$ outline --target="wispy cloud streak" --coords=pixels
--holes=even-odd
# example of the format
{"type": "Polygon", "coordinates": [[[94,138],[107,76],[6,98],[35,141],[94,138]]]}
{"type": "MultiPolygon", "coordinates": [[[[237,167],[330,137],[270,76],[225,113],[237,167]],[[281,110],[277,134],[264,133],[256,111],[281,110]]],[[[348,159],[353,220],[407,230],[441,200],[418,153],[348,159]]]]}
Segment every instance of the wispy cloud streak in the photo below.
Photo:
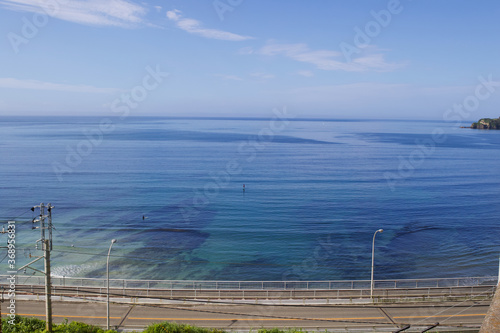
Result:
{"type": "Polygon", "coordinates": [[[229,80],[240,81],[244,80],[241,77],[234,75],[217,74],[216,74],[213,76],[221,78],[225,80],[229,80]]]}
{"type": "Polygon", "coordinates": [[[283,44],[270,43],[255,51],[246,48],[241,50],[241,54],[248,54],[253,53],[268,56],[284,56],[297,61],[311,64],[322,70],[335,71],[361,72],[366,71],[390,71],[403,66],[400,64],[392,64],[385,61],[383,55],[374,53],[372,49],[365,48],[365,54],[354,59],[350,62],[346,62],[342,61],[344,55],[340,52],[327,50],[312,50],[305,44],[283,44]]]}
{"type": "Polygon", "coordinates": [[[181,29],[189,33],[200,36],[205,38],[221,40],[232,41],[242,41],[251,39],[255,38],[248,36],[244,36],[220,30],[214,29],[204,28],[201,22],[197,20],[188,18],[182,18],[181,11],[174,9],[176,10],[168,11],[166,15],[168,19],[175,22],[176,26],[181,29]]]}
{"type": "Polygon", "coordinates": [[[71,92],[86,93],[90,93],[107,94],[116,93],[120,91],[119,89],[111,88],[101,88],[92,86],[84,85],[71,85],[54,83],[46,82],[35,80],[24,80],[13,78],[0,78],[0,88],[23,89],[34,90],[57,91],[71,92]]]}
{"type": "Polygon", "coordinates": [[[128,28],[141,24],[147,11],[144,7],[125,0],[111,0],[107,1],[95,0],[70,0],[49,2],[28,0],[0,0],[0,6],[8,10],[24,12],[45,13],[55,18],[80,24],[96,26],[114,26],[128,28]]]}

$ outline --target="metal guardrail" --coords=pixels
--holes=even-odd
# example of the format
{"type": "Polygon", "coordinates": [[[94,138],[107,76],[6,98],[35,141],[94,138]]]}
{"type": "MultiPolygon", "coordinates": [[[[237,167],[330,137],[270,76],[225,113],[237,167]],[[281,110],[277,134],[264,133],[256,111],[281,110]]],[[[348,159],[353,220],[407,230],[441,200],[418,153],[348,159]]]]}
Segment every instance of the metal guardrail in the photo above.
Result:
{"type": "MultiPolygon", "coordinates": [[[[345,280],[323,281],[206,281],[152,280],[110,279],[110,288],[121,289],[170,290],[359,290],[370,289],[370,280],[345,280]]],[[[488,286],[496,286],[499,278],[495,276],[485,277],[444,278],[430,279],[374,280],[374,288],[381,289],[402,289],[425,288],[442,288],[488,286]]],[[[52,285],[60,287],[83,287],[106,288],[106,278],[52,277],[52,285]]],[[[44,276],[30,276],[16,275],[17,285],[44,285],[44,276]]],[[[5,281],[10,276],[0,275],[1,282],[5,281]]]]}

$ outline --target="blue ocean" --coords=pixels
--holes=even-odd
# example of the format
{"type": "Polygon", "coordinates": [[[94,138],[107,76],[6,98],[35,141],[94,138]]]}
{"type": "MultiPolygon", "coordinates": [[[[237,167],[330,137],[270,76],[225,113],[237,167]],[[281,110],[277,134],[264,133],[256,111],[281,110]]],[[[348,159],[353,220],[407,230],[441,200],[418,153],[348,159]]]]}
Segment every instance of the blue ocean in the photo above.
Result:
{"type": "MultiPolygon", "coordinates": [[[[16,219],[16,266],[20,267],[42,253],[35,245],[41,231],[32,229],[31,220],[39,214],[29,209],[41,203],[52,203],[53,233],[52,272],[58,276],[105,277],[107,252],[112,239],[117,239],[110,256],[111,277],[137,279],[214,280],[334,280],[370,278],[372,243],[375,230],[384,229],[375,236],[375,279],[457,277],[497,275],[500,249],[500,132],[460,128],[459,124],[441,121],[296,119],[278,113],[268,119],[194,118],[0,117],[0,218],[5,228],[8,219],[16,219]]],[[[8,271],[6,260],[3,256],[0,269],[8,271]]],[[[0,242],[6,243],[7,235],[1,234],[0,242]]]]}

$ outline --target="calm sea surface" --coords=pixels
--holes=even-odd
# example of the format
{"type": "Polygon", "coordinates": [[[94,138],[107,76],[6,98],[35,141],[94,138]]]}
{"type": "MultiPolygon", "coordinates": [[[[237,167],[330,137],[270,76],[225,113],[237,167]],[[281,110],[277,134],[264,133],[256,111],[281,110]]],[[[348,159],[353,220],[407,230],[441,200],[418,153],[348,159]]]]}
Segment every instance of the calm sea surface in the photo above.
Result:
{"type": "MultiPolygon", "coordinates": [[[[435,121],[283,120],[130,118],[125,120],[96,118],[24,118],[2,117],[0,123],[0,219],[18,218],[16,238],[18,267],[30,260],[29,255],[41,255],[34,245],[41,233],[31,229],[31,207],[41,202],[53,204],[53,273],[62,276],[104,277],[106,256],[112,238],[118,240],[112,250],[111,277],[154,279],[297,280],[370,279],[372,237],[377,228],[385,231],[376,236],[375,279],[443,277],[497,275],[500,246],[500,131],[484,131],[458,128],[457,124],[435,121]]],[[[2,253],[0,268],[7,272],[6,259],[2,253]]],[[[0,235],[0,242],[6,243],[7,235],[0,235]]]]}

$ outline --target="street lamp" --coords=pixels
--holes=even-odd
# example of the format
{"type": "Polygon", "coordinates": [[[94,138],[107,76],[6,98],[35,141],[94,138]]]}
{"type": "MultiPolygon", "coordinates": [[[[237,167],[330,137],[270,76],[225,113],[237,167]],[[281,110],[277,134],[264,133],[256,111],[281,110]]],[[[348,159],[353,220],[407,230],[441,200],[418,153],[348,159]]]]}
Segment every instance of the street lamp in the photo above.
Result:
{"type": "Polygon", "coordinates": [[[116,239],[112,239],[111,242],[108,253],[107,258],[107,263],[106,267],[107,271],[107,330],[109,330],[110,323],[109,316],[109,258],[112,246],[114,246],[112,245],[118,241],[116,239]]]}
{"type": "Polygon", "coordinates": [[[373,298],[373,294],[374,280],[373,282],[374,276],[374,259],[375,241],[375,237],[378,232],[382,233],[383,231],[383,229],[378,229],[374,234],[373,238],[372,249],[372,255],[371,274],[371,281],[370,294],[371,298],[373,298]]]}

